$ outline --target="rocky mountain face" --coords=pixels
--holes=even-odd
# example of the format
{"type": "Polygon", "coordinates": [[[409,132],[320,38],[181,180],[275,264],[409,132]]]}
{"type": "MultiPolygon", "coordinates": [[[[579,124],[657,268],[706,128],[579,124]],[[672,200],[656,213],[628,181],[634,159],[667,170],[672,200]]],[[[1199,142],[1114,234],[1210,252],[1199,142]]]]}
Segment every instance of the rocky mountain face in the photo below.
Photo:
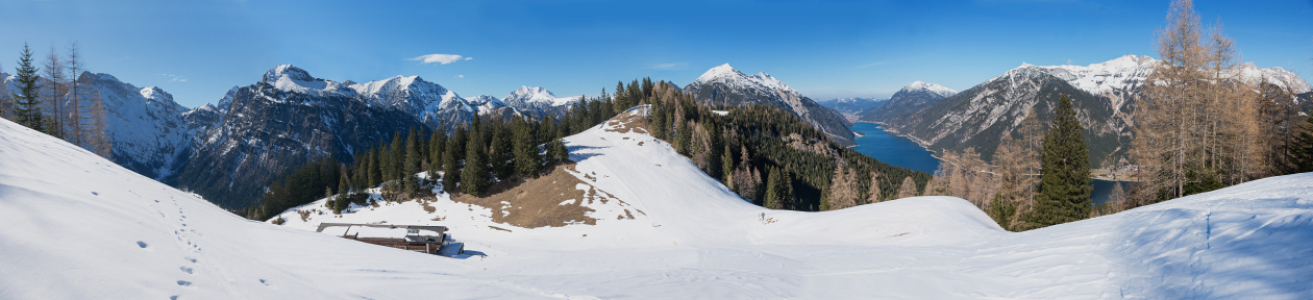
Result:
{"type": "Polygon", "coordinates": [[[219,103],[223,110],[203,106],[186,115],[196,121],[196,138],[189,155],[177,176],[165,178],[165,182],[197,193],[221,206],[235,208],[252,204],[264,191],[264,187],[273,179],[294,167],[310,160],[326,157],[349,161],[354,153],[411,128],[424,128],[423,120],[431,120],[440,114],[428,108],[438,105],[441,96],[454,97],[452,93],[434,84],[427,84],[413,76],[408,85],[396,85],[396,76],[388,81],[363,84],[340,83],[311,77],[303,70],[290,66],[281,66],[268,72],[261,81],[251,85],[235,88],[219,103]]]}
{"type": "Polygon", "coordinates": [[[884,100],[872,98],[839,98],[817,102],[821,105],[834,110],[844,115],[847,120],[854,122],[858,120],[863,112],[880,106],[886,103],[887,99],[884,100]]]}
{"type": "Polygon", "coordinates": [[[934,151],[950,150],[961,151],[967,148],[975,148],[985,160],[990,161],[1004,133],[1012,133],[1029,115],[1032,110],[1040,120],[1052,120],[1060,96],[1065,94],[1073,103],[1077,112],[1077,118],[1086,129],[1085,134],[1091,151],[1090,156],[1097,164],[1113,152],[1123,151],[1129,137],[1123,135],[1127,125],[1121,119],[1113,118],[1113,109],[1105,98],[1093,95],[1072,85],[1067,81],[1033,67],[1021,67],[962,92],[938,101],[914,113],[900,114],[884,120],[886,130],[908,137],[934,151]]]}
{"type": "Polygon", "coordinates": [[[290,65],[282,65],[269,70],[254,84],[232,88],[214,105],[208,104],[189,110],[174,102],[171,95],[155,87],[139,88],[106,74],[83,73],[81,77],[87,90],[98,92],[105,104],[114,161],[138,173],[199,194],[226,208],[239,208],[255,202],[271,180],[303,162],[322,157],[350,160],[354,153],[411,128],[433,129],[467,123],[474,116],[509,118],[520,114],[543,115],[550,111],[566,109],[581,97],[555,98],[547,89],[523,87],[507,97],[514,106],[501,99],[486,95],[464,98],[440,85],[415,76],[400,76],[362,83],[344,82],[315,78],[304,70],[290,65]]]}
{"type": "Polygon", "coordinates": [[[807,123],[819,129],[841,144],[854,145],[854,135],[850,129],[851,123],[839,112],[826,107],[790,88],[782,82],[763,72],[750,76],[736,70],[727,63],[711,69],[686,86],[683,90],[694,95],[698,101],[715,104],[734,105],[752,104],[772,106],[782,109],[798,117],[807,123]]]}
{"type": "Polygon", "coordinates": [[[116,163],[150,178],[160,178],[171,175],[183,161],[178,160],[190,147],[191,133],[187,119],[182,116],[188,109],[176,103],[170,94],[156,87],[148,87],[140,88],[128,83],[123,82],[108,74],[96,74],[84,72],[78,78],[85,96],[96,92],[104,103],[106,122],[109,128],[106,134],[112,143],[111,158],[116,163]]]}
{"type": "Polygon", "coordinates": [[[872,109],[865,111],[858,117],[859,121],[882,123],[891,118],[915,112],[934,104],[940,100],[956,94],[957,92],[939,85],[917,81],[903,87],[897,92],[884,104],[872,109]]]}
{"type": "MultiPolygon", "coordinates": [[[[1038,66],[1026,64],[984,82],[972,88],[919,109],[891,110],[898,107],[892,98],[889,103],[863,117],[863,121],[881,122],[891,131],[910,138],[935,151],[946,149],[959,151],[972,146],[987,160],[991,160],[1003,134],[1011,133],[1027,116],[1032,107],[1042,122],[1052,119],[1059,95],[1066,94],[1075,104],[1079,119],[1085,128],[1092,162],[1097,167],[1102,161],[1123,156],[1131,138],[1130,128],[1135,102],[1156,61],[1148,56],[1127,55],[1106,62],[1084,66],[1038,66]]],[[[1261,69],[1248,62],[1238,68],[1233,75],[1243,80],[1256,83],[1264,78],[1270,83],[1299,93],[1309,91],[1309,85],[1295,74],[1278,68],[1261,69]]]]}

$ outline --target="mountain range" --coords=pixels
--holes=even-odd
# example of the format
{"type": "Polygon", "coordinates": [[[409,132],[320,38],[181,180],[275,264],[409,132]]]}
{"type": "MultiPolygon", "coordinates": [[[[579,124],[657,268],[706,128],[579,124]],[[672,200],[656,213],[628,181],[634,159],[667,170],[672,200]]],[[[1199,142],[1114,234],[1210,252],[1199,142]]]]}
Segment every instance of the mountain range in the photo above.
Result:
{"type": "Polygon", "coordinates": [[[751,104],[771,106],[784,110],[798,117],[808,124],[819,129],[840,144],[851,146],[855,145],[853,132],[849,129],[852,125],[842,114],[824,106],[798,92],[772,76],[763,72],[749,76],[735,69],[727,63],[708,70],[694,81],[683,88],[684,92],[693,94],[698,101],[718,105],[736,105],[751,104]]]}
{"type": "MultiPolygon", "coordinates": [[[[484,95],[466,98],[440,85],[416,76],[401,76],[361,83],[315,78],[303,69],[290,65],[281,65],[267,71],[253,84],[231,88],[217,103],[188,109],[176,103],[171,95],[158,87],[137,87],[108,74],[84,72],[78,76],[85,90],[95,92],[104,101],[113,161],[140,174],[199,194],[224,207],[239,208],[253,203],[271,180],[305,161],[327,156],[349,161],[355,152],[411,128],[433,129],[467,122],[476,115],[508,117],[524,114],[539,116],[564,110],[582,97],[557,97],[542,87],[522,87],[503,98],[484,95]]],[[[15,77],[0,72],[0,82],[12,87],[15,77]]]]}
{"type": "Polygon", "coordinates": [[[865,98],[855,97],[853,98],[838,98],[829,100],[817,101],[823,106],[832,109],[844,115],[850,122],[857,122],[862,112],[876,108],[886,103],[887,99],[865,98]]]}
{"type": "MultiPolygon", "coordinates": [[[[1105,160],[1121,157],[1129,144],[1135,100],[1157,61],[1147,56],[1126,55],[1109,61],[1085,66],[1037,66],[1026,63],[962,92],[938,99],[928,98],[903,108],[894,100],[862,116],[861,121],[881,123],[887,130],[909,138],[934,151],[949,150],[959,151],[972,147],[982,154],[982,159],[990,160],[1003,134],[1011,133],[1033,109],[1042,122],[1051,119],[1059,95],[1064,94],[1071,98],[1077,110],[1077,116],[1086,130],[1092,163],[1097,167],[1105,160]]],[[[1264,78],[1275,85],[1303,94],[1310,90],[1309,84],[1293,73],[1277,67],[1262,69],[1251,63],[1239,65],[1235,72],[1243,81],[1256,82],[1264,78]]]]}

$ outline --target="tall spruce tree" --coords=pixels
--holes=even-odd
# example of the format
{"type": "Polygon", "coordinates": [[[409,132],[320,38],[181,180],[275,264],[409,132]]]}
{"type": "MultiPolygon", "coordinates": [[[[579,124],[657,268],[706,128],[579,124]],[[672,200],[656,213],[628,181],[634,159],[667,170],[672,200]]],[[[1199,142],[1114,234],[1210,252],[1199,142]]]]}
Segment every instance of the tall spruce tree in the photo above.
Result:
{"type": "Polygon", "coordinates": [[[416,174],[420,172],[420,167],[421,155],[419,146],[420,142],[416,131],[413,127],[409,132],[406,142],[405,151],[403,182],[403,188],[405,193],[414,196],[419,190],[419,184],[416,174]]]}
{"type": "Polygon", "coordinates": [[[38,91],[41,86],[39,82],[38,68],[33,63],[32,52],[25,42],[16,70],[17,83],[16,90],[12,95],[15,103],[13,115],[16,123],[41,132],[46,132],[45,124],[46,122],[41,110],[41,102],[38,95],[38,91]]]}
{"type": "Polygon", "coordinates": [[[405,151],[403,138],[400,134],[400,132],[395,132],[391,145],[387,149],[388,154],[387,157],[388,170],[389,174],[385,174],[388,181],[402,179],[405,173],[404,166],[405,151]]]}
{"type": "Polygon", "coordinates": [[[460,177],[460,162],[458,158],[457,153],[464,149],[459,149],[459,143],[457,138],[452,138],[447,141],[446,149],[443,153],[442,161],[444,173],[442,181],[444,191],[451,194],[459,190],[457,188],[460,177]]]}
{"type": "Polygon", "coordinates": [[[1060,97],[1051,128],[1044,136],[1041,157],[1041,183],[1033,214],[1033,221],[1037,226],[1042,227],[1070,222],[1088,218],[1091,208],[1090,163],[1082,132],[1084,130],[1077,119],[1073,104],[1064,94],[1060,97]]]}
{"type": "Polygon", "coordinates": [[[514,172],[514,166],[512,161],[513,155],[513,146],[511,140],[511,134],[504,122],[493,122],[492,126],[494,126],[492,138],[489,153],[489,161],[492,171],[498,178],[503,179],[510,177],[514,172]]]}
{"type": "Polygon", "coordinates": [[[1300,125],[1301,129],[1294,137],[1295,138],[1288,145],[1287,155],[1291,165],[1284,171],[1288,174],[1308,172],[1313,172],[1313,114],[1306,118],[1304,123],[1300,125]]]}
{"type": "Polygon", "coordinates": [[[481,134],[471,134],[471,139],[467,142],[467,146],[465,158],[465,165],[462,171],[461,181],[461,190],[465,193],[476,197],[483,196],[490,184],[490,178],[489,169],[487,161],[487,151],[481,134]]]}

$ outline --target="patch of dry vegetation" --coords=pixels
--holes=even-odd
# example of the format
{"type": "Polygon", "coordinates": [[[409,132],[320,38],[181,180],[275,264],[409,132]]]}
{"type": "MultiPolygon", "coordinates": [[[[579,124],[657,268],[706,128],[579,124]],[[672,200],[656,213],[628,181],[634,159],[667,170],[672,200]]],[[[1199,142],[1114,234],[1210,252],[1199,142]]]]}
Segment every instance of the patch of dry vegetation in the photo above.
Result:
{"type": "Polygon", "coordinates": [[[453,195],[451,199],[456,202],[476,205],[492,209],[492,221],[526,228],[549,227],[557,227],[573,224],[595,225],[597,220],[587,215],[595,210],[582,205],[586,203],[620,201],[613,196],[604,192],[598,193],[595,187],[586,191],[577,188],[578,184],[591,185],[571,175],[575,164],[568,163],[557,166],[546,174],[535,179],[516,179],[504,181],[492,186],[486,197],[476,197],[466,194],[453,195]]]}

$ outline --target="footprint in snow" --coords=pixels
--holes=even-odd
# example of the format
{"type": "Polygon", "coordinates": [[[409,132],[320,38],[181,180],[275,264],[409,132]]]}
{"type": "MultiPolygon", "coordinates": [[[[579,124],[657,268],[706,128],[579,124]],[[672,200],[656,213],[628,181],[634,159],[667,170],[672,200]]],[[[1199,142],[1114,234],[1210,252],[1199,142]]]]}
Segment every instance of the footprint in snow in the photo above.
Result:
{"type": "Polygon", "coordinates": [[[270,285],[267,281],[266,279],[259,279],[260,283],[264,284],[266,286],[270,286],[270,285]]]}
{"type": "Polygon", "coordinates": [[[194,271],[193,268],[190,268],[185,266],[181,266],[180,269],[182,271],[188,274],[194,274],[193,271],[194,271]]]}
{"type": "Polygon", "coordinates": [[[170,300],[175,300],[179,299],[179,296],[181,295],[172,295],[174,296],[170,296],[170,300]]]}
{"type": "Polygon", "coordinates": [[[137,245],[141,248],[147,248],[148,246],[148,244],[143,241],[136,241],[137,245]]]}
{"type": "Polygon", "coordinates": [[[183,287],[189,286],[193,283],[192,282],[184,280],[178,280],[176,283],[180,286],[185,286],[183,287]]]}
{"type": "Polygon", "coordinates": [[[98,193],[94,191],[91,192],[91,193],[96,196],[98,196],[98,193]]]}

